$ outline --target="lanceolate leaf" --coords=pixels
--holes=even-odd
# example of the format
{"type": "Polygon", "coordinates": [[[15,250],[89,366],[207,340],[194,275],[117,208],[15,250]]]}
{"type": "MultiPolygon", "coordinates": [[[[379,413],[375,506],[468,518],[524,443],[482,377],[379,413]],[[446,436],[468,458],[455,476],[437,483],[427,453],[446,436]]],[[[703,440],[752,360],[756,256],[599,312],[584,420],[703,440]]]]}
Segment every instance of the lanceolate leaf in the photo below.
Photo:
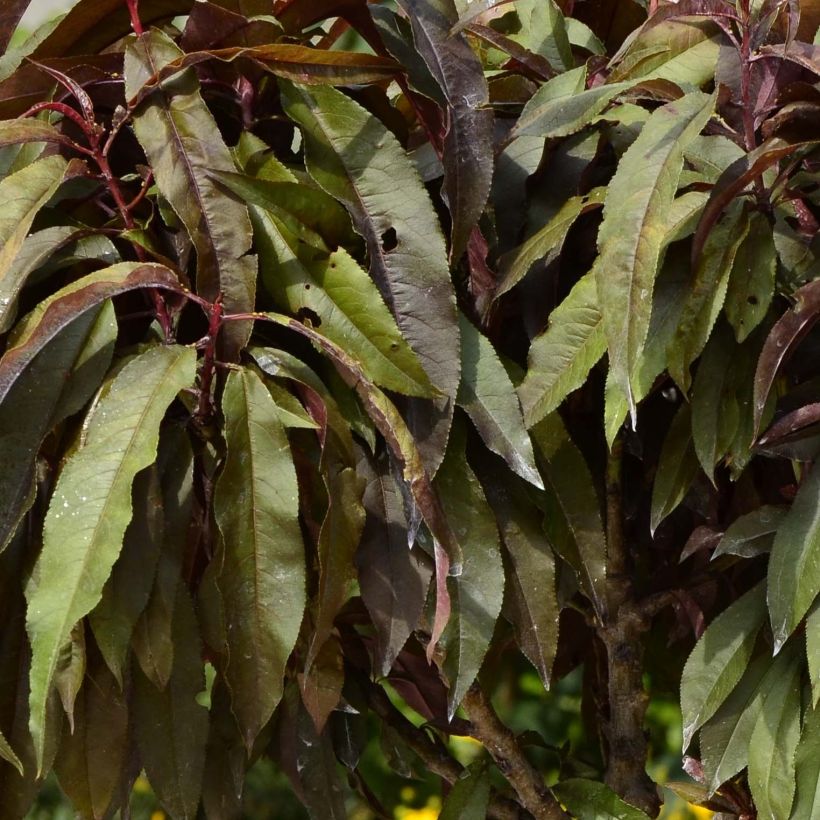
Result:
{"type": "Polygon", "coordinates": [[[759,584],[735,602],[712,622],[696,644],[686,663],[681,683],[681,706],[683,714],[683,749],[687,749],[695,732],[715,713],[740,680],[749,662],[757,636],[765,617],[765,593],[763,585],[759,584]]]}
{"type": "Polygon", "coordinates": [[[795,758],[796,794],[791,816],[792,820],[797,820],[804,817],[814,817],[820,815],[820,709],[816,707],[807,711],[803,724],[803,728],[795,758]]]}
{"type": "Polygon", "coordinates": [[[582,385],[591,369],[607,350],[602,316],[598,308],[598,297],[594,274],[590,273],[581,278],[564,301],[552,312],[547,330],[533,340],[530,348],[527,375],[518,390],[527,426],[531,427],[557,408],[568,394],[582,385]]]}
{"type": "Polygon", "coordinates": [[[0,405],[0,450],[3,454],[5,468],[0,474],[0,550],[6,546],[33,499],[36,457],[42,441],[50,429],[65,417],[78,411],[96,389],[111,360],[117,329],[113,306],[109,302],[105,307],[85,313],[45,346],[13,385],[0,405]]]}
{"type": "Polygon", "coordinates": [[[13,765],[22,777],[24,773],[23,766],[21,762],[8,742],[0,732],[0,758],[13,765]]]}
{"type": "Polygon", "coordinates": [[[553,792],[563,805],[567,807],[578,820],[645,820],[648,815],[625,802],[605,784],[596,781],[579,778],[572,778],[562,781],[553,788],[553,792]]]}
{"type": "Polygon", "coordinates": [[[766,552],[770,550],[776,533],[787,512],[785,508],[768,505],[763,505],[757,509],[738,518],[729,526],[713,554],[713,559],[725,554],[730,554],[748,558],[766,552]]]}
{"type": "Polygon", "coordinates": [[[476,676],[490,643],[503,600],[504,576],[498,532],[493,515],[478,481],[467,462],[464,447],[465,437],[460,433],[453,440],[435,481],[449,517],[460,537],[464,560],[462,573],[450,579],[452,615],[442,639],[446,652],[444,671],[449,681],[448,710],[451,718],[476,676]]]}
{"type": "Polygon", "coordinates": [[[11,266],[25,239],[38,212],[58,188],[64,177],[67,164],[62,157],[55,155],[38,161],[3,179],[0,183],[0,200],[6,204],[0,217],[0,333],[8,329],[10,317],[21,283],[12,280],[11,266]]]}
{"type": "Polygon", "coordinates": [[[487,810],[490,796],[491,784],[486,771],[486,764],[479,762],[472,765],[459,779],[453,786],[443,806],[438,820],[484,820],[487,815],[487,810]]]}
{"type": "Polygon", "coordinates": [[[462,377],[456,401],[468,414],[488,448],[503,457],[512,470],[535,486],[542,488],[543,483],[535,465],[531,441],[524,425],[520,406],[511,380],[490,341],[474,327],[467,318],[460,314],[460,328],[462,347],[462,377]]]}
{"type": "Polygon", "coordinates": [[[193,384],[195,351],[181,347],[153,347],[122,369],[94,414],[86,436],[85,444],[68,460],[58,480],[45,522],[43,550],[38,560],[38,582],[29,599],[27,626],[32,646],[30,725],[38,756],[38,764],[42,766],[46,705],[60,649],[75,623],[93,609],[101,597],[103,586],[121,549],[124,532],[131,517],[131,487],[135,474],[154,461],[160,424],[165,411],[180,390],[193,384]]]}
{"type": "Polygon", "coordinates": [[[361,594],[377,632],[375,663],[378,674],[387,675],[395,660],[420,618],[431,579],[431,570],[421,559],[419,546],[412,548],[408,543],[408,527],[399,489],[387,466],[385,458],[377,464],[362,460],[359,468],[368,481],[362,499],[367,516],[356,558],[361,594]]]}
{"type": "Polygon", "coordinates": [[[750,739],[749,752],[748,781],[759,817],[784,818],[789,817],[795,793],[795,753],[800,737],[801,707],[801,695],[800,666],[795,664],[776,680],[762,707],[750,739]]]}
{"type": "Polygon", "coordinates": [[[781,647],[803,618],[820,591],[820,466],[814,466],[806,476],[788,513],[778,528],[769,561],[767,598],[776,650],[781,647]]]}
{"type": "Polygon", "coordinates": [[[807,617],[805,626],[806,636],[806,652],[809,675],[812,691],[812,702],[815,707],[820,703],[820,599],[816,599],[807,617]]]}
{"type": "Polygon", "coordinates": [[[205,687],[199,633],[195,613],[186,589],[180,584],[174,612],[174,626],[173,630],[175,651],[172,675],[165,689],[160,691],[139,671],[135,671],[134,692],[134,719],[137,742],[144,767],[154,791],[169,814],[182,820],[194,820],[199,804],[208,732],[208,711],[195,700],[205,687]]]}
{"type": "Polygon", "coordinates": [[[586,461],[571,439],[557,413],[552,413],[531,430],[545,481],[555,497],[578,550],[578,562],[572,566],[578,575],[581,585],[599,613],[604,613],[606,608],[604,589],[606,557],[606,540],[601,518],[600,503],[586,461]]]}
{"type": "Polygon", "coordinates": [[[232,706],[249,750],[281,698],[285,665],[298,635],[305,603],[304,547],[298,522],[298,489],[288,441],[269,392],[252,369],[230,372],[222,399],[227,457],[216,485],[214,500],[215,515],[224,541],[224,557],[217,583],[222,594],[231,644],[225,675],[232,697],[232,706]]]}
{"type": "Polygon", "coordinates": [[[162,288],[176,290],[180,287],[176,278],[167,268],[159,265],[136,263],[121,263],[83,277],[44,300],[18,324],[12,337],[11,345],[0,361],[0,404],[4,401],[14,383],[42,349],[76,319],[115,295],[140,288],[162,288]]]}
{"type": "Polygon", "coordinates": [[[493,170],[492,146],[493,116],[489,106],[489,92],[481,63],[470,47],[465,35],[460,33],[451,36],[450,31],[458,16],[453,0],[399,0],[399,6],[407,13],[412,25],[415,44],[441,89],[447,104],[447,131],[445,135],[442,158],[445,174],[445,190],[452,221],[450,257],[456,262],[466,247],[471,230],[478,222],[489,194],[493,170]]]}
{"type": "Polygon", "coordinates": [[[711,116],[716,99],[694,92],[653,112],[637,139],[624,154],[608,190],[598,241],[600,256],[596,269],[598,292],[608,342],[610,365],[614,380],[628,398],[633,419],[635,415],[630,379],[640,362],[649,325],[652,293],[659,263],[667,212],[673,201],[683,163],[683,151],[690,140],[697,136],[711,116]]]}
{"type": "Polygon", "coordinates": [[[29,143],[59,143],[64,142],[66,138],[53,126],[41,120],[29,119],[0,120],[0,147],[29,143]]]}
{"type": "Polygon", "coordinates": [[[283,101],[287,114],[301,125],[309,172],[323,188],[345,204],[350,211],[359,232],[365,237],[371,262],[371,273],[395,317],[402,334],[419,357],[432,384],[452,401],[440,400],[435,411],[428,405],[409,402],[408,419],[424,451],[426,464],[433,473],[442,460],[460,374],[458,325],[443,236],[428,195],[404,150],[383,124],[347,96],[330,87],[316,87],[310,90],[283,84],[283,101]]]}
{"type": "Polygon", "coordinates": [[[263,270],[263,281],[277,300],[293,314],[308,309],[319,318],[318,331],[346,349],[360,362],[370,378],[380,385],[404,394],[419,396],[431,396],[430,382],[417,358],[400,333],[395,321],[370,277],[346,251],[340,248],[328,256],[301,248],[296,237],[273,215],[254,206],[253,219],[263,270]]]}
{"type": "MultiPolygon", "coordinates": [[[[256,259],[247,255],[251,245],[251,226],[246,207],[223,193],[208,173],[212,170],[234,172],[236,168],[212,116],[201,97],[196,76],[190,71],[149,97],[137,110],[133,120],[136,134],[150,162],[159,189],[186,227],[197,253],[197,292],[211,302],[222,292],[226,311],[245,312],[253,310],[256,284],[256,259]]],[[[125,69],[126,96],[132,99],[150,77],[181,54],[180,50],[164,33],[154,30],[130,44],[126,50],[125,69]]],[[[247,339],[249,328],[231,322],[226,341],[228,357],[234,357],[247,339]]]]}

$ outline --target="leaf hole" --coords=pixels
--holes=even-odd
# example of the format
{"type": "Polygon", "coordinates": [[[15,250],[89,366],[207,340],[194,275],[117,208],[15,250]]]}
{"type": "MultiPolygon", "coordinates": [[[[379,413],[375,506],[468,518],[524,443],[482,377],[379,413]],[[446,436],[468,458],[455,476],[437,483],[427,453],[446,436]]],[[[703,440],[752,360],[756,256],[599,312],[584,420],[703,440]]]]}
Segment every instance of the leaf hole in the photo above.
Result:
{"type": "Polygon", "coordinates": [[[399,245],[395,228],[391,227],[381,235],[381,240],[382,248],[385,253],[389,253],[399,245]]]}
{"type": "Polygon", "coordinates": [[[317,313],[308,307],[301,307],[297,313],[297,319],[304,324],[307,324],[314,327],[318,327],[322,324],[321,319],[317,313]]]}
{"type": "Polygon", "coordinates": [[[747,299],[748,304],[753,305],[753,306],[758,304],[758,298],[754,295],[750,295],[747,299]]]}

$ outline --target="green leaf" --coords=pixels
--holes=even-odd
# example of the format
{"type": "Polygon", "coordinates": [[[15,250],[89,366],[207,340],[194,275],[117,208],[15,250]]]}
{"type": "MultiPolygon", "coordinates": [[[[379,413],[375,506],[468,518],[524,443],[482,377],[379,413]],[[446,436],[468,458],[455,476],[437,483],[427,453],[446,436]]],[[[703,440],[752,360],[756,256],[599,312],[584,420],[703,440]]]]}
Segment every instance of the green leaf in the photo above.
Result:
{"type": "Polygon", "coordinates": [[[817,598],[807,617],[805,626],[806,638],[806,652],[809,675],[812,691],[812,703],[816,708],[820,698],[820,598],[817,598]]]}
{"type": "Polygon", "coordinates": [[[588,465],[569,435],[557,413],[552,413],[531,430],[545,482],[557,501],[558,507],[573,537],[578,557],[571,561],[582,587],[600,615],[605,612],[606,542],[601,515],[601,507],[588,465]]]}
{"type": "Polygon", "coordinates": [[[795,792],[795,753],[800,738],[801,700],[800,665],[794,664],[786,674],[782,674],[775,682],[764,702],[751,736],[749,747],[748,782],[759,818],[789,818],[795,792]]]}
{"type": "Polygon", "coordinates": [[[358,468],[367,481],[362,500],[367,516],[356,558],[361,595],[376,630],[375,667],[378,674],[386,676],[411,633],[416,627],[422,613],[432,573],[420,557],[420,547],[409,544],[408,526],[399,488],[389,469],[386,458],[382,458],[377,464],[363,458],[358,468]]]}
{"type": "Polygon", "coordinates": [[[74,705],[84,679],[86,671],[86,653],[85,626],[84,622],[79,622],[72,630],[69,639],[62,647],[58,657],[54,678],[54,684],[67,717],[70,730],[74,731],[74,705]]]}
{"type": "Polygon", "coordinates": [[[393,318],[370,277],[345,250],[340,248],[329,255],[310,253],[309,249],[300,251],[297,237],[271,214],[253,206],[252,213],[265,284],[276,300],[292,313],[300,316],[300,311],[310,311],[309,316],[316,315],[318,332],[344,348],[361,363],[363,369],[374,382],[403,394],[429,397],[431,393],[430,381],[414,353],[402,336],[393,318]]]}
{"type": "MultiPolygon", "coordinates": [[[[417,355],[434,387],[454,400],[460,377],[460,352],[457,317],[444,240],[430,198],[406,153],[390,131],[368,111],[337,90],[325,86],[306,89],[281,83],[285,112],[302,127],[308,170],[319,185],[349,208],[357,228],[367,242],[372,275],[405,338],[417,355]]],[[[445,399],[436,402],[436,408],[413,401],[407,402],[409,421],[432,474],[443,459],[454,403],[445,399]]]]}
{"type": "Polygon", "coordinates": [[[480,762],[472,765],[466,770],[453,785],[443,805],[438,820],[485,820],[490,797],[491,783],[486,770],[486,764],[480,762]]]}
{"type": "MultiPolygon", "coordinates": [[[[229,149],[223,141],[213,117],[201,97],[197,78],[192,69],[185,72],[172,83],[149,97],[136,111],[133,118],[135,132],[153,170],[158,188],[187,229],[197,254],[197,287],[199,295],[213,302],[222,292],[226,312],[246,312],[254,309],[257,268],[255,257],[247,255],[251,245],[251,226],[246,207],[221,191],[209,171],[236,171],[229,149]]],[[[129,44],[126,50],[124,71],[126,98],[132,98],[148,79],[182,54],[174,42],[159,30],[152,30],[129,44]]],[[[235,357],[247,340],[250,325],[231,323],[223,333],[228,358],[235,357]]]]}
{"type": "Polygon", "coordinates": [[[178,281],[168,269],[159,265],[126,262],[114,265],[81,278],[63,288],[40,302],[16,327],[9,346],[0,361],[0,404],[4,401],[12,386],[41,350],[80,316],[116,295],[140,288],[162,288],[179,291],[178,281]]]}
{"type": "Polygon", "coordinates": [[[774,294],[777,255],[771,226],[767,218],[760,212],[753,212],[750,217],[749,231],[737,250],[728,287],[725,309],[727,318],[734,329],[738,342],[743,342],[765,317],[774,294]]]}
{"type": "Polygon", "coordinates": [[[796,796],[791,815],[791,820],[820,816],[820,709],[814,708],[807,710],[799,743],[797,747],[795,759],[796,796]]]}
{"type": "Polygon", "coordinates": [[[604,783],[580,778],[572,778],[558,783],[552,790],[559,801],[579,820],[646,820],[648,815],[625,802],[604,783]]]}
{"type": "Polygon", "coordinates": [[[712,556],[712,561],[721,555],[728,554],[749,558],[770,551],[777,530],[787,513],[786,508],[767,505],[762,505],[751,512],[738,517],[727,529],[712,556]]]}
{"type": "Polygon", "coordinates": [[[25,119],[10,119],[0,120],[0,147],[29,143],[60,143],[65,141],[65,137],[53,126],[41,120],[27,118],[25,119]]]}
{"type": "Polygon", "coordinates": [[[748,666],[740,682],[710,720],[705,723],[700,732],[700,746],[702,762],[710,793],[714,793],[718,788],[748,765],[751,736],[766,699],[777,681],[790,672],[797,660],[794,652],[785,651],[774,660],[767,654],[756,659],[748,666]]]}
{"type": "Polygon", "coordinates": [[[571,392],[583,385],[591,369],[603,355],[606,349],[603,319],[599,310],[595,276],[591,272],[582,277],[562,303],[551,313],[548,329],[533,339],[528,356],[528,371],[518,390],[526,425],[531,427],[556,409],[571,392]]]}
{"type": "Polygon", "coordinates": [[[112,305],[108,302],[104,307],[84,314],[43,347],[20,377],[13,385],[0,405],[0,450],[3,454],[4,468],[0,473],[0,550],[6,546],[33,500],[36,459],[41,443],[49,430],[63,419],[79,410],[94,393],[110,363],[117,332],[116,319],[112,305]]]}
{"type": "Polygon", "coordinates": [[[640,364],[649,327],[653,291],[661,254],[668,210],[673,202],[683,164],[683,150],[710,119],[716,98],[693,92],[654,111],[636,140],[624,154],[608,189],[598,241],[600,256],[596,265],[596,283],[607,337],[612,378],[627,398],[634,421],[636,411],[630,379],[640,364]]]}
{"type": "Polygon", "coordinates": [[[511,36],[512,40],[519,43],[534,54],[538,54],[546,58],[552,66],[559,70],[567,71],[573,68],[575,63],[572,53],[568,33],[568,21],[554,0],[516,0],[515,10],[519,20],[519,31],[511,36]]]}
{"type": "Polygon", "coordinates": [[[62,789],[83,817],[101,820],[108,816],[113,803],[119,798],[120,784],[128,762],[129,748],[129,712],[126,698],[115,678],[101,661],[91,668],[75,705],[73,732],[65,731],[54,766],[62,789]]]}
{"type": "Polygon", "coordinates": [[[705,472],[714,484],[714,468],[729,448],[737,432],[740,421],[740,408],[736,399],[737,363],[740,352],[734,342],[728,328],[721,324],[715,330],[707,345],[698,368],[692,394],[692,432],[695,451],[705,472]]]}
{"type": "Polygon", "coordinates": [[[17,296],[23,283],[15,274],[13,263],[22,246],[38,212],[49,200],[63,181],[68,165],[62,157],[55,155],[37,161],[0,181],[0,200],[5,203],[0,220],[0,332],[5,332],[10,327],[17,296]]]}
{"type": "Polygon", "coordinates": [[[304,548],[298,521],[298,488],[288,440],[271,395],[254,371],[245,369],[229,373],[222,399],[227,456],[214,493],[214,512],[224,543],[224,555],[217,581],[224,603],[226,623],[231,639],[225,678],[231,693],[232,706],[249,751],[281,698],[285,666],[297,638],[305,604],[304,548]]]}
{"type": "Polygon", "coordinates": [[[768,589],[767,596],[776,652],[796,628],[820,592],[820,465],[812,468],[802,482],[792,505],[777,531],[769,560],[767,585],[768,589]]]}
{"type": "Polygon", "coordinates": [[[467,462],[463,431],[453,436],[446,457],[437,475],[435,482],[448,516],[459,537],[463,555],[462,573],[449,579],[452,604],[452,615],[442,638],[446,653],[443,670],[449,682],[448,713],[452,716],[477,675],[490,643],[503,600],[504,576],[499,536],[494,517],[478,480],[467,462]]]}
{"type": "Polygon", "coordinates": [[[140,671],[135,670],[133,711],[137,743],[145,770],[152,788],[168,813],[175,819],[194,820],[199,805],[208,733],[208,711],[197,702],[197,696],[205,687],[198,626],[192,603],[184,585],[180,583],[174,611],[173,635],[175,648],[173,670],[167,686],[161,692],[140,671]]]}
{"type": "Polygon", "coordinates": [[[750,660],[756,639],[765,618],[764,585],[759,584],[730,606],[709,625],[691,652],[683,671],[680,700],[683,717],[683,750],[687,749],[695,732],[714,714],[739,682],[750,660]]]}
{"type": "Polygon", "coordinates": [[[506,476],[491,475],[489,471],[482,471],[480,475],[485,493],[495,516],[503,544],[509,556],[505,605],[505,615],[511,620],[519,647],[536,669],[546,689],[550,686],[553,664],[558,646],[559,606],[557,598],[555,558],[542,526],[538,509],[526,502],[526,487],[506,476]]]}
{"type": "Polygon", "coordinates": [[[535,465],[532,443],[527,432],[513,384],[492,344],[487,337],[480,333],[464,315],[460,314],[460,330],[462,346],[462,378],[456,401],[466,412],[475,425],[488,449],[502,457],[513,471],[535,486],[543,489],[543,483],[535,465]]]}
{"type": "Polygon", "coordinates": [[[15,767],[21,777],[24,775],[23,765],[8,742],[0,732],[0,757],[15,767]]]}
{"type": "Polygon", "coordinates": [[[630,87],[630,82],[597,86],[586,90],[586,68],[582,66],[559,75],[544,83],[526,104],[510,135],[509,140],[528,135],[549,138],[557,138],[571,135],[588,125],[621,93],[630,87]]]}
{"type": "Polygon", "coordinates": [[[56,668],[59,652],[76,622],[90,612],[101,598],[103,586],[121,549],[123,537],[131,516],[131,487],[135,475],[155,459],[161,418],[180,390],[194,383],[195,350],[186,347],[153,347],[130,362],[119,373],[91,419],[84,445],[69,458],[59,476],[45,520],[42,551],[37,564],[38,584],[29,597],[27,627],[32,646],[30,727],[37,751],[38,766],[42,766],[46,704],[56,668]]]}
{"type": "Polygon", "coordinates": [[[459,18],[453,0],[398,0],[398,4],[406,14],[412,26],[415,47],[423,58],[440,88],[446,104],[447,129],[444,138],[442,160],[444,168],[444,192],[452,220],[450,259],[456,263],[466,248],[471,231],[478,224],[488,197],[493,174],[493,136],[494,118],[489,103],[489,90],[481,62],[471,48],[465,34],[460,32],[452,35],[450,31],[459,18]]]}
{"type": "Polygon", "coordinates": [[[738,249],[749,231],[749,221],[741,203],[735,203],[709,235],[696,267],[690,290],[685,299],[675,336],[668,346],[669,373],[684,392],[688,392],[691,382],[689,367],[704,349],[726,298],[730,275],[738,249]]]}

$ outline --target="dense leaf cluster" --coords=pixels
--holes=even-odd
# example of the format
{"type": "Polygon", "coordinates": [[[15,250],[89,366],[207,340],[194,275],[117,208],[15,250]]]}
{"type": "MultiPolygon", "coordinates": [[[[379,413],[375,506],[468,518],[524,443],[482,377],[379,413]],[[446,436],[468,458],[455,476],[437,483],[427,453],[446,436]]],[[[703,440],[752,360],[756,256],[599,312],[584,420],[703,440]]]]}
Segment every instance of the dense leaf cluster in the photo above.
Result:
{"type": "MultiPolygon", "coordinates": [[[[275,759],[314,818],[343,818],[352,789],[382,817],[392,798],[373,793],[358,764],[374,723],[398,773],[427,768],[446,783],[443,817],[641,818],[658,814],[661,794],[646,774],[645,708],[653,692],[680,688],[690,799],[731,816],[803,820],[820,816],[820,472],[811,466],[820,448],[820,239],[820,46],[810,44],[817,23],[792,0],[684,0],[641,7],[612,0],[397,0],[82,0],[66,15],[0,57],[0,648],[0,818],[22,818],[51,769],[83,818],[111,817],[142,770],[172,818],[238,817],[245,770],[262,755],[275,759]],[[598,756],[554,748],[558,781],[546,783],[537,737],[516,738],[490,703],[497,671],[520,652],[548,685],[583,664],[585,724],[598,756]],[[470,733],[488,755],[465,771],[441,739],[470,733]],[[404,716],[409,706],[427,723],[420,729],[404,716]]],[[[0,13],[0,45],[6,47],[28,2],[11,0],[0,13]]]]}

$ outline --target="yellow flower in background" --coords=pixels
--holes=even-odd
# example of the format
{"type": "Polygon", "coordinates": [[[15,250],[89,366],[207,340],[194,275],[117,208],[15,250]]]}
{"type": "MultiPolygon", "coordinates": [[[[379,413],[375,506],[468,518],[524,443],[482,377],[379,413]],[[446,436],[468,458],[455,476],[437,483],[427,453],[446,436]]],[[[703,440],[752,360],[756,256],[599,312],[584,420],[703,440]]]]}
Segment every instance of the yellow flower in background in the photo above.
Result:
{"type": "Polygon", "coordinates": [[[437,820],[441,810],[441,800],[436,796],[432,796],[424,807],[419,808],[399,807],[395,808],[395,816],[396,820],[437,820]]]}
{"type": "Polygon", "coordinates": [[[167,820],[164,812],[160,811],[156,811],[152,813],[150,820],[167,820]]]}

